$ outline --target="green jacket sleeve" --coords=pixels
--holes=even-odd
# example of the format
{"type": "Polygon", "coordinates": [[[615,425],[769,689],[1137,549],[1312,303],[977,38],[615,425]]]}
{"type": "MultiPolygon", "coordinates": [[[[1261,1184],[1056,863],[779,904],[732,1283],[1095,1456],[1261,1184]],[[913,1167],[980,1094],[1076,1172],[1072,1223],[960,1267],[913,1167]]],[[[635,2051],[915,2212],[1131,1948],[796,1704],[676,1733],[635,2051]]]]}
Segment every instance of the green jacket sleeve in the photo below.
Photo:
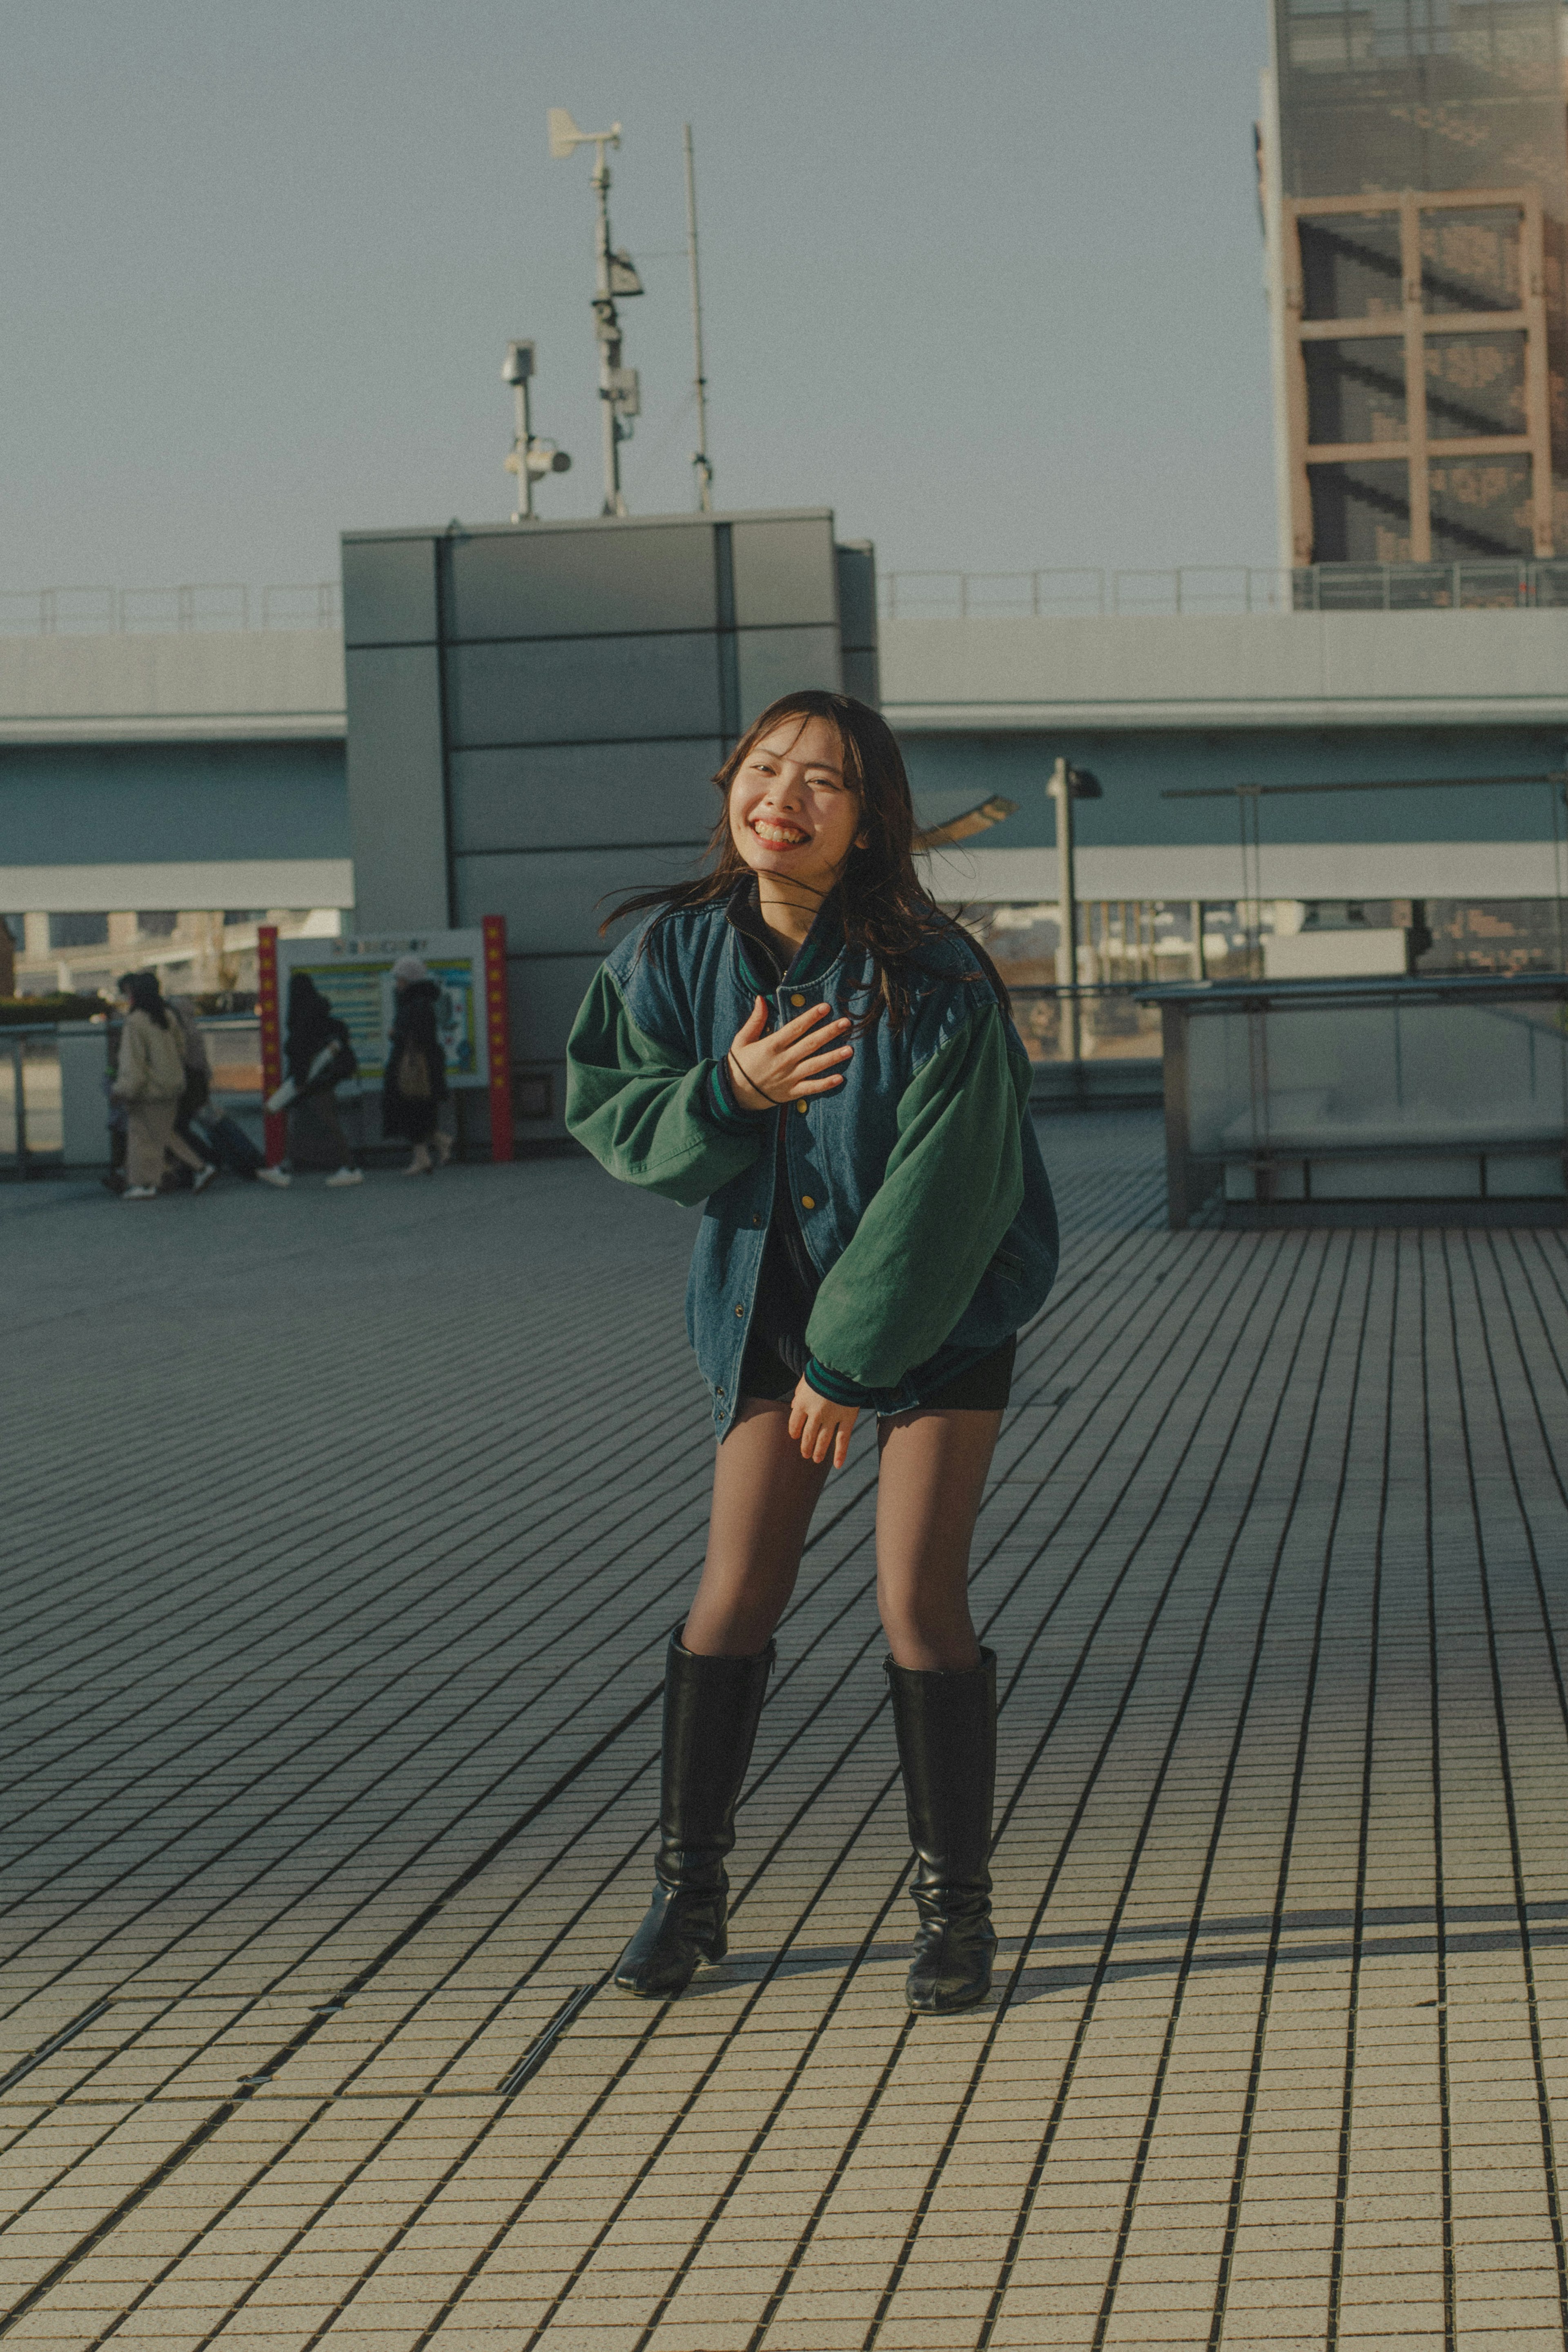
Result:
{"type": "Polygon", "coordinates": [[[849,1244],[822,1282],[805,1335],[813,1361],[864,1388],[891,1388],[913,1367],[936,1352],[959,1318],[1024,1199],[1020,1127],[1030,1077],[1013,1068],[1007,1025],[995,1004],[986,1006],[923,1065],[904,1091],[897,1113],[898,1136],[880,1185],[849,1244]]]}
{"type": "Polygon", "coordinates": [[[601,967],[575,1020],[568,1045],[567,1127],[611,1174],[685,1205],[695,1205],[751,1164],[764,1145],[767,1122],[722,1120],[716,1116],[713,1061],[687,1065],[643,1034],[631,1020],[609,966],[601,967]]]}

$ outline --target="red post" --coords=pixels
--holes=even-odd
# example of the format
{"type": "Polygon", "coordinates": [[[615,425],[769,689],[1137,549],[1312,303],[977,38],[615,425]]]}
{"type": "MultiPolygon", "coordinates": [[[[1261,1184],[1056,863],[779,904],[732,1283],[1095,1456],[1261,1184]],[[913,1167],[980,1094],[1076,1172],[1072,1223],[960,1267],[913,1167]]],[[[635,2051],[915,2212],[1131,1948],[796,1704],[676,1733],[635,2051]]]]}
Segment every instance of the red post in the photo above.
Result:
{"type": "Polygon", "coordinates": [[[497,915],[483,917],[483,929],[486,1037],[492,1161],[507,1163],[514,1159],[514,1129],[511,1086],[511,1064],[507,963],[506,918],[497,915]]]}
{"type": "MultiPolygon", "coordinates": [[[[258,1009],[260,1021],[262,1087],[264,1103],[283,1080],[282,1037],[278,982],[277,949],[278,933],[276,926],[263,925],[257,930],[258,1009]]],[[[266,1160],[269,1166],[277,1166],[287,1151],[287,1115],[266,1113],[264,1118],[266,1160]]]]}

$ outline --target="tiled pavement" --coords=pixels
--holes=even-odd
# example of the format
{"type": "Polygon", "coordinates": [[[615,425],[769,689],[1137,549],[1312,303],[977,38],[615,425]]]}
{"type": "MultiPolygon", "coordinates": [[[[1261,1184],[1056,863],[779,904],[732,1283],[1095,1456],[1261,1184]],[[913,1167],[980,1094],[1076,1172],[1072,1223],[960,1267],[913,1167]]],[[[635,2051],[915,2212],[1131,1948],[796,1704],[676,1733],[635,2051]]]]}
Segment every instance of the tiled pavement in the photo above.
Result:
{"type": "Polygon", "coordinates": [[[600,1987],[647,1893],[659,1654],[697,1556],[711,1449],[679,1311],[689,1218],[564,1160],[276,1197],[249,1187],[131,1212],[80,1187],[40,1183],[0,1197],[6,1594],[0,2125],[5,2351],[13,2345],[519,2352],[1248,2344],[1557,2347],[1568,2339],[1558,2140],[1568,2134],[1567,1704],[1568,1257],[1560,1234],[1167,1234],[1161,1221],[1157,1123],[1105,1118],[1046,1130],[1071,1234],[1060,1288],[1028,1340],[975,1556],[977,1611],[1002,1659],[998,2000],[967,2020],[911,2021],[902,2010],[906,1862],[871,1591],[869,1449],[831,1485],[781,1650],[740,1830],[733,1959],[677,2004],[649,2008],[600,1987]]]}

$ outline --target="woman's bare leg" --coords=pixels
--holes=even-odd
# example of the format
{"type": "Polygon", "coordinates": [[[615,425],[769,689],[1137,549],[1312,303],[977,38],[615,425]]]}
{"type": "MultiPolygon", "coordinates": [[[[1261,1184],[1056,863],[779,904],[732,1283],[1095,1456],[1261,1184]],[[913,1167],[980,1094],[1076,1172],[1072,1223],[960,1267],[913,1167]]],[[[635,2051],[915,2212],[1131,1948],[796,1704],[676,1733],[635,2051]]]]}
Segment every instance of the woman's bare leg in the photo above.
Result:
{"type": "Polygon", "coordinates": [[[789,1436],[789,1403],[750,1399],[742,1402],[733,1429],[717,1450],[706,1554],[700,1585],[681,1638],[687,1651],[716,1656],[755,1656],[767,1646],[792,1593],[812,1513],[828,1475],[828,1465],[807,1464],[789,1436]]]}
{"type": "Polygon", "coordinates": [[[880,1469],[876,1528],[878,1607],[893,1659],[902,1667],[923,1672],[966,1672],[978,1664],[980,1653],[968,1607],[967,1588],[971,1538],[1002,1419],[1000,1411],[916,1411],[879,1423],[880,1469]]]}

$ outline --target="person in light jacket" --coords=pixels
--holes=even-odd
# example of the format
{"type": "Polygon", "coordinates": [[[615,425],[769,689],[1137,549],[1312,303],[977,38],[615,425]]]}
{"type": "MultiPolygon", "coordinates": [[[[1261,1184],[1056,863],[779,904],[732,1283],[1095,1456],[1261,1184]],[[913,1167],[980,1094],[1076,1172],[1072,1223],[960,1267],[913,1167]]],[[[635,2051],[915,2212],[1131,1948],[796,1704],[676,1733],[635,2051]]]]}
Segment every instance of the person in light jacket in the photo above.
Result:
{"type": "Polygon", "coordinates": [[[184,1033],[162,997],[155,973],[146,971],[126,974],[120,983],[123,1021],[112,1095],[126,1107],[128,1125],[126,1202],[157,1198],[166,1154],[171,1153],[193,1171],[193,1190],[202,1191],[216,1171],[175,1129],[176,1116],[186,1081],[184,1033]]]}

